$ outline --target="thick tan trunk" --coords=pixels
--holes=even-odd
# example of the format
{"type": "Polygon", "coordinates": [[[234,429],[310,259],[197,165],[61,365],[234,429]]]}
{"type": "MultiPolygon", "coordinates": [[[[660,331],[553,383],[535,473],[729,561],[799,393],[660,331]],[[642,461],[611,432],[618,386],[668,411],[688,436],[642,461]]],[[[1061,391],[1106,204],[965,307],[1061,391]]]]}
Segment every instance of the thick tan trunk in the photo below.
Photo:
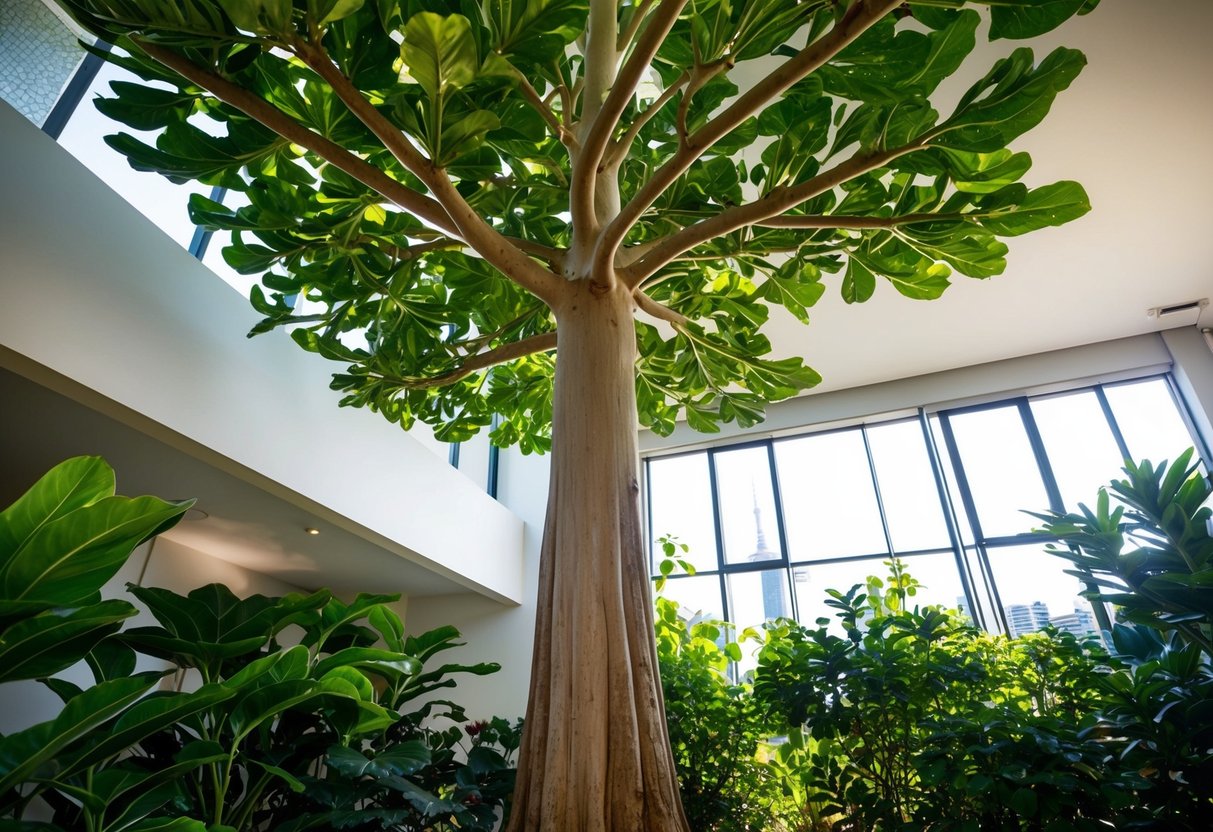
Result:
{"type": "Polygon", "coordinates": [[[532,681],[510,831],[517,832],[686,832],[668,740],[658,677],[649,586],[640,522],[635,390],[635,339],[631,298],[625,289],[607,290],[579,280],[555,311],[559,335],[554,399],[552,464],[547,521],[542,548],[532,681]]]}

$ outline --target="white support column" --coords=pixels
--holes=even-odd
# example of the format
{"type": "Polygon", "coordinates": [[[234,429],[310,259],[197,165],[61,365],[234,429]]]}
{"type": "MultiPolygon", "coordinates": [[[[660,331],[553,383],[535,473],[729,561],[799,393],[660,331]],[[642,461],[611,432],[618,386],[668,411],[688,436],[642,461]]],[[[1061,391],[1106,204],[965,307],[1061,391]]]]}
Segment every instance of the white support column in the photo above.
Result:
{"type": "Polygon", "coordinates": [[[1192,412],[1196,430],[1204,445],[1205,457],[1209,460],[1209,449],[1213,447],[1213,347],[1203,331],[1193,325],[1164,331],[1160,333],[1173,361],[1173,375],[1192,412]]]}

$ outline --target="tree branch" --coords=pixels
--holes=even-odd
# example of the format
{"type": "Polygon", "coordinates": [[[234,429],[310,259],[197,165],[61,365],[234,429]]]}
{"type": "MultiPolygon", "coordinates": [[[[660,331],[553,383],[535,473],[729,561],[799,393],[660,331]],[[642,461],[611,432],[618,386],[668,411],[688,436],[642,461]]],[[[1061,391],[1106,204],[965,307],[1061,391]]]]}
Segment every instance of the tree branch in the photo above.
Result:
{"type": "Polygon", "coordinates": [[[524,96],[536,112],[540,115],[553,131],[557,138],[567,147],[576,147],[577,139],[550,107],[546,99],[541,97],[524,73],[511,65],[516,79],[524,96]]]}
{"type": "Polygon", "coordinates": [[[575,262],[582,262],[593,246],[591,240],[596,237],[599,227],[596,209],[597,166],[605,140],[593,135],[600,112],[616,79],[618,56],[615,48],[617,37],[617,0],[590,0],[581,71],[584,84],[576,130],[580,150],[572,159],[569,201],[575,262]]]}
{"type": "Polygon", "coordinates": [[[708,149],[771,100],[827,62],[893,9],[902,4],[900,0],[856,0],[834,27],[822,37],[807,46],[738,98],[727,108],[704,125],[681,144],[679,149],[641,188],[603,232],[596,257],[599,261],[608,262],[613,259],[616,250],[641,215],[708,149]]]}
{"type": "Polygon", "coordinates": [[[633,16],[629,19],[626,29],[620,34],[616,46],[616,51],[621,54],[625,52],[635,38],[642,24],[647,16],[652,10],[654,4],[652,0],[638,0],[633,6],[633,16]]]}
{"type": "Polygon", "coordinates": [[[653,299],[638,287],[632,294],[637,307],[641,310],[654,317],[679,326],[684,326],[690,322],[687,317],[667,306],[653,299]]]}
{"type": "Polygon", "coordinates": [[[294,45],[295,54],[326,81],[338,97],[380,140],[388,150],[429,188],[434,197],[446,210],[461,236],[479,255],[521,286],[546,302],[553,302],[560,290],[559,278],[536,263],[497,231],[466,202],[444,171],[422,156],[403,133],[372,105],[369,101],[332,61],[321,46],[298,40],[294,45]]]}
{"type": "MultiPolygon", "coordinates": [[[[571,199],[584,210],[588,206],[592,211],[594,191],[603,157],[621,117],[637,86],[688,0],[657,0],[658,6],[648,19],[632,53],[614,79],[606,98],[594,114],[593,120],[581,130],[581,151],[576,161],[571,199]]],[[[615,41],[612,36],[611,47],[613,54],[615,41]]]]}
{"type": "Polygon", "coordinates": [[[690,79],[690,73],[685,71],[670,85],[634,119],[625,134],[615,141],[606,153],[605,157],[607,165],[617,165],[625,158],[632,144],[641,130],[677,93],[690,79]]]}
{"type": "Polygon", "coordinates": [[[939,213],[924,212],[897,216],[883,217],[843,215],[826,215],[814,216],[785,214],[768,218],[751,224],[759,227],[789,229],[884,229],[916,223],[945,220],[963,220],[977,217],[981,214],[939,213]]]}
{"type": "Polygon", "coordinates": [[[557,347],[557,332],[548,332],[528,337],[470,357],[456,369],[442,375],[424,379],[414,380],[399,379],[405,386],[414,389],[424,389],[449,385],[475,372],[540,352],[547,352],[557,347]]]}
{"type": "Polygon", "coordinates": [[[757,201],[725,209],[714,216],[691,225],[665,238],[639,261],[621,272],[620,276],[628,286],[636,287],[647,277],[695,246],[743,227],[760,224],[783,213],[801,203],[865,173],[883,166],[901,156],[924,147],[921,139],[899,148],[855,156],[801,183],[775,189],[757,201]]]}
{"type": "Polygon", "coordinates": [[[134,42],[150,57],[176,72],[191,83],[208,91],[225,103],[239,110],[279,135],[313,153],[351,176],[398,206],[448,233],[456,233],[457,229],[453,220],[438,202],[392,178],[383,171],[319,134],[292,119],[264,99],[174,52],[150,42],[134,38],[134,42]]]}

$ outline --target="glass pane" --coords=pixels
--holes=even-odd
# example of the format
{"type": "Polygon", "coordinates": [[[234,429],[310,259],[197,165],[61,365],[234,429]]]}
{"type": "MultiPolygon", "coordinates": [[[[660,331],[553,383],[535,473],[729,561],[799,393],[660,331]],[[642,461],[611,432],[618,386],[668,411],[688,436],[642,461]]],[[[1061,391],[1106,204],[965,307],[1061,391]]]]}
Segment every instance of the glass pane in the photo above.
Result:
{"type": "Polygon", "coordinates": [[[489,463],[489,456],[491,446],[488,437],[488,430],[484,429],[475,436],[468,440],[460,443],[458,470],[469,478],[482,490],[486,488],[489,463]]]}
{"type": "Polygon", "coordinates": [[[757,627],[767,621],[778,618],[790,617],[792,612],[786,568],[731,574],[726,576],[726,587],[728,598],[728,618],[740,631],[748,627],[757,627]]]}
{"type": "MultiPolygon", "coordinates": [[[[102,66],[88,91],[60,136],[59,143],[128,202],[184,247],[188,247],[193,237],[195,227],[188,217],[187,204],[190,192],[209,195],[212,187],[193,182],[187,185],[175,185],[159,175],[133,170],[123,156],[104,143],[104,135],[131,130],[104,117],[91,103],[98,96],[113,97],[108,82],[116,80],[137,80],[128,72],[108,62],[102,66]]],[[[135,131],[138,140],[154,145],[156,137],[154,133],[135,131]]],[[[151,83],[146,85],[167,88],[165,84],[151,83]]]]}
{"type": "Polygon", "coordinates": [[[1193,440],[1179,414],[1167,383],[1161,378],[1146,381],[1105,387],[1105,392],[1130,454],[1135,461],[1148,459],[1157,464],[1164,460],[1174,460],[1177,455],[1194,444],[1193,440]]]}
{"type": "Polygon", "coordinates": [[[661,594],[665,597],[679,604],[682,617],[693,623],[703,619],[714,620],[723,620],[723,616],[720,576],[697,576],[671,577],[666,583],[661,594]]]}
{"type": "Polygon", "coordinates": [[[957,486],[957,479],[951,455],[948,450],[939,417],[932,414],[929,421],[939,464],[941,468],[948,493],[950,509],[953,515],[963,545],[973,544],[975,540],[970,521],[957,486]]]}
{"type": "Polygon", "coordinates": [[[781,558],[768,452],[766,445],[715,453],[714,460],[726,563],[741,563],[781,558]]]}
{"type": "Polygon", "coordinates": [[[689,553],[681,556],[699,570],[710,571],[717,569],[715,526],[706,452],[649,460],[647,470],[650,507],[650,544],[654,559],[653,568],[654,575],[661,555],[657,540],[664,536],[674,536],[690,547],[689,553]]]}
{"type": "Polygon", "coordinates": [[[880,556],[869,559],[836,563],[823,563],[793,567],[793,575],[799,621],[807,626],[813,627],[818,618],[829,618],[832,625],[838,623],[834,617],[837,611],[825,604],[829,597],[825,591],[833,589],[845,592],[856,584],[865,584],[868,577],[874,575],[883,577],[888,571],[880,556]]]}
{"type": "MultiPolygon", "coordinates": [[[[833,625],[837,611],[827,605],[827,588],[846,592],[855,584],[865,583],[868,577],[873,575],[887,581],[889,567],[881,560],[872,559],[850,562],[794,567],[794,580],[800,620],[808,626],[813,626],[817,618],[830,618],[833,625]]],[[[920,583],[914,595],[907,599],[909,607],[939,606],[968,612],[963,586],[952,551],[909,556],[902,559],[906,572],[920,583]]]]}
{"type": "Polygon", "coordinates": [[[794,561],[888,552],[861,432],[857,429],[811,436],[775,443],[775,450],[790,558],[794,561]]]}
{"type": "Polygon", "coordinates": [[[1068,561],[1046,553],[1040,545],[1028,545],[989,549],[989,558],[997,590],[1012,636],[1035,631],[1050,623],[1060,629],[1066,629],[1081,635],[1098,632],[1090,603],[1077,595],[1086,588],[1078,579],[1065,573],[1068,561]]]}
{"type": "Polygon", "coordinates": [[[957,414],[950,418],[962,464],[969,484],[982,530],[987,538],[1013,535],[1029,531],[1037,522],[1021,510],[1047,511],[1049,503],[1023,423],[1016,407],[1008,406],[993,409],[957,414]]]}
{"type": "Polygon", "coordinates": [[[1107,483],[1121,471],[1122,459],[1114,438],[1095,393],[1089,391],[1031,401],[1031,407],[1064,502],[1068,509],[1075,510],[1079,502],[1092,505],[1099,487],[1107,483]]]}
{"type": "Polygon", "coordinates": [[[948,533],[921,427],[918,421],[906,421],[868,428],[868,438],[892,542],[895,552],[903,552],[944,547],[950,544],[948,533]]]}
{"type": "Polygon", "coordinates": [[[968,613],[968,606],[954,554],[950,551],[937,553],[917,555],[902,558],[906,572],[919,582],[915,595],[908,599],[908,606],[923,608],[929,606],[937,606],[953,609],[960,609],[968,613]]]}

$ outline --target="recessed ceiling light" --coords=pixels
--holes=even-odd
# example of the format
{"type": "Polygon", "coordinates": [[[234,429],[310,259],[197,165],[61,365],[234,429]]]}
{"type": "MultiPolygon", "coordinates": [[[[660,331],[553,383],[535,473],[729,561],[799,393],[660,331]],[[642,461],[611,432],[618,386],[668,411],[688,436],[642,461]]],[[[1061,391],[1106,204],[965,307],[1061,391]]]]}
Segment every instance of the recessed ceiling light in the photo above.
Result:
{"type": "Polygon", "coordinates": [[[307,527],[303,530],[309,535],[319,535],[320,531],[317,529],[312,527],[307,527]]]}

